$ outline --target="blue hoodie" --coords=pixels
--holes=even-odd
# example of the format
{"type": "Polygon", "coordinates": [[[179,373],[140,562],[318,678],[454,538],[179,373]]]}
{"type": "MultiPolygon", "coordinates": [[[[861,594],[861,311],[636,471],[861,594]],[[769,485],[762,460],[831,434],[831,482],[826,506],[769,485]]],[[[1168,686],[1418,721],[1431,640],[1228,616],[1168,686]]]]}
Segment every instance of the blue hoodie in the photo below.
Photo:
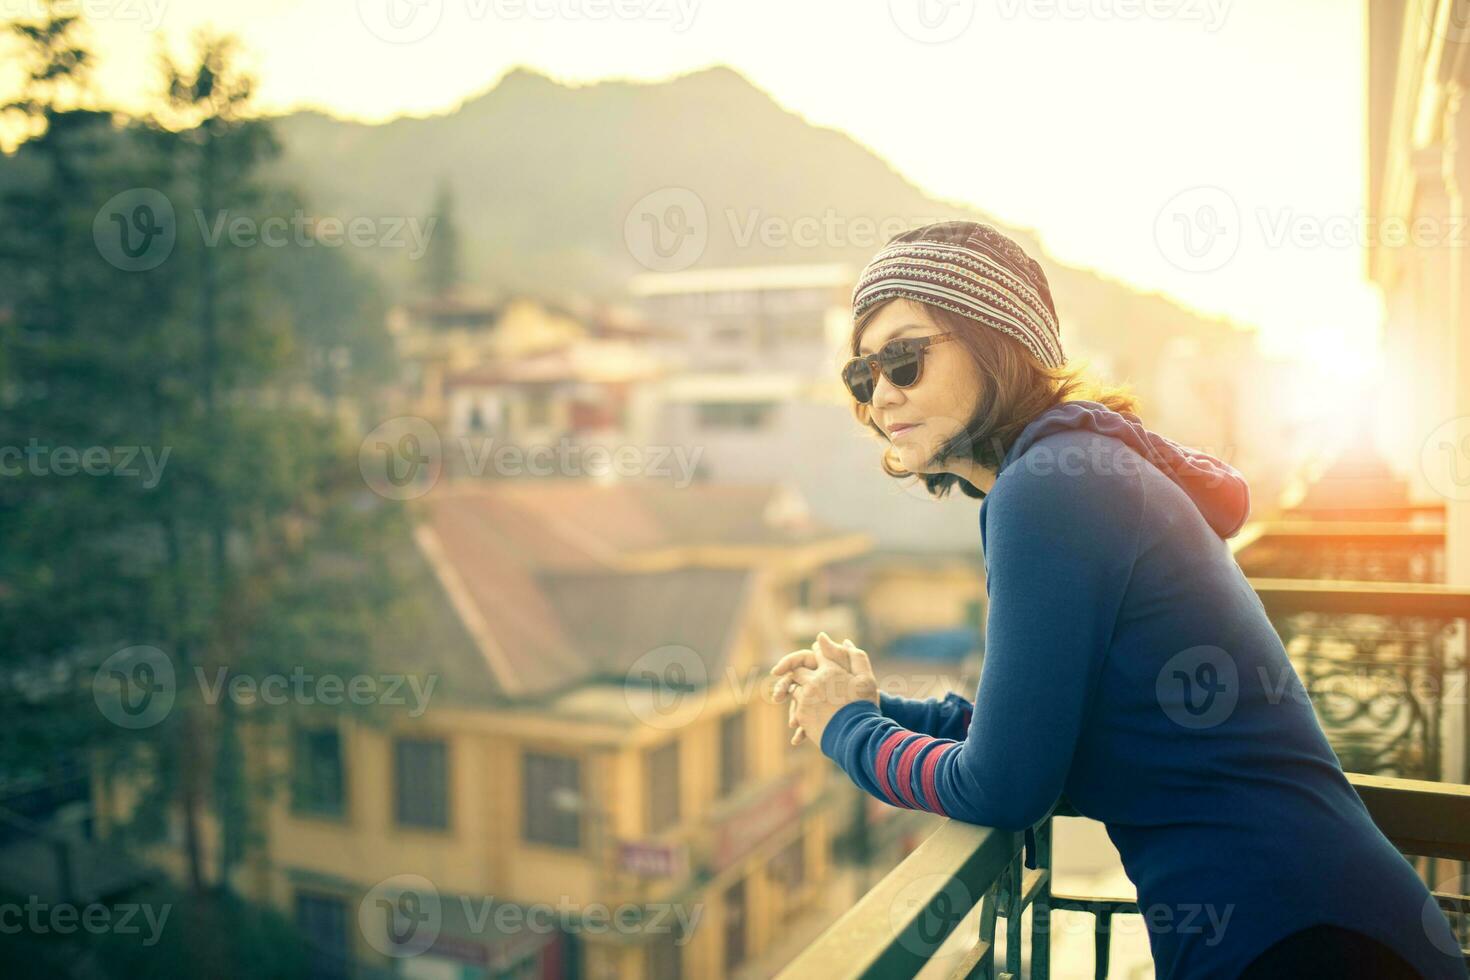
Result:
{"type": "Polygon", "coordinates": [[[1319,922],[1357,930],[1390,946],[1431,980],[1467,978],[1452,932],[1411,865],[1378,829],[1340,767],[1278,636],[1226,544],[1249,515],[1249,489],[1239,473],[1220,459],[1187,450],[1094,401],[1059,404],[1033,420],[1010,447],[979,513],[989,600],[985,656],[974,703],[952,693],[938,702],[881,695],[881,707],[864,700],[842,706],[822,734],[820,747],[861,789],[890,804],[1011,831],[1025,831],[1047,814],[1062,794],[1081,814],[1103,822],[1137,891],[1159,980],[1235,980],[1249,962],[1280,938],[1319,922]]]}

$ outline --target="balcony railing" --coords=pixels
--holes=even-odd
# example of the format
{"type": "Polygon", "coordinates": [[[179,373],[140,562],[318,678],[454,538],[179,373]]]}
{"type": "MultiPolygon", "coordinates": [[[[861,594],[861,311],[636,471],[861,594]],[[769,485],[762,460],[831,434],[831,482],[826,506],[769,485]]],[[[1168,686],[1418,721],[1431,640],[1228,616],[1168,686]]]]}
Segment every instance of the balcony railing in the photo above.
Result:
{"type": "MultiPolygon", "coordinates": [[[[1138,913],[1137,901],[1129,897],[1062,894],[1052,891],[1052,820],[1058,816],[1079,816],[1064,799],[1034,829],[1036,869],[1023,867],[1023,834],[947,821],[786,968],[781,977],[885,978],[914,976],[979,905],[979,934],[949,972],[948,977],[1020,980],[1023,950],[1030,950],[1029,977],[1040,980],[1050,977],[1051,913],[1056,910],[1087,912],[1095,917],[1095,978],[1107,978],[1112,915],[1138,913]],[[998,970],[996,936],[999,918],[1005,918],[1005,967],[998,970]],[[1030,936],[1023,936],[1022,915],[1032,909],[1030,936]]],[[[1413,733],[1424,750],[1407,752],[1403,758],[1439,766],[1447,679],[1465,674],[1464,627],[1470,620],[1470,591],[1427,585],[1255,579],[1252,583],[1287,646],[1321,717],[1325,708],[1311,685],[1329,676],[1328,668],[1362,670],[1368,678],[1389,677],[1388,692],[1405,703],[1418,724],[1413,733]],[[1436,685],[1425,703],[1426,682],[1436,685]]],[[[1405,856],[1461,861],[1462,882],[1470,860],[1470,785],[1355,772],[1347,775],[1379,827],[1405,856]]],[[[1470,894],[1432,892],[1464,943],[1470,926],[1470,894]]],[[[1352,753],[1335,744],[1340,755],[1353,762],[1352,753]]]]}
{"type": "Polygon", "coordinates": [[[1459,758],[1470,761],[1470,729],[1466,717],[1465,695],[1470,678],[1465,629],[1470,620],[1470,591],[1427,584],[1259,579],[1251,580],[1312,701],[1320,722],[1344,768],[1355,772],[1470,783],[1470,774],[1462,766],[1446,773],[1447,739],[1457,739],[1459,758]]]}
{"type": "MultiPolygon", "coordinates": [[[[1050,918],[1054,910],[1082,911],[1095,915],[1095,977],[1104,980],[1108,974],[1112,915],[1139,913],[1134,898],[1070,895],[1052,892],[1051,824],[1055,816],[1078,816],[1064,801],[1035,828],[1036,869],[1023,867],[1023,835],[948,820],[782,971],[781,978],[868,978],[885,980],[916,975],[977,904],[981,906],[979,936],[947,974],[951,979],[1019,980],[1022,975],[1023,913],[1031,907],[1029,977],[1044,980],[1050,976],[1050,918]],[[1005,969],[996,970],[997,918],[1005,918],[1005,969]]],[[[1470,862],[1470,786],[1349,773],[1348,777],[1382,831],[1404,853],[1470,862]]],[[[1432,891],[1441,908],[1453,919],[1470,917],[1470,895],[1432,891]]],[[[1470,948],[1463,951],[1470,965],[1470,948]]]]}

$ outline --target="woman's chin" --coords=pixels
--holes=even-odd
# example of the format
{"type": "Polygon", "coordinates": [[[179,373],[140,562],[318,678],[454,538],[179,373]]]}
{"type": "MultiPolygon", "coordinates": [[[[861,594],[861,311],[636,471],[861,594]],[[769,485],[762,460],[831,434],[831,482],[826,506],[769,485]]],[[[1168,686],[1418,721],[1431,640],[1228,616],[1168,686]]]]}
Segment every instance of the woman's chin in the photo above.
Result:
{"type": "Polygon", "coordinates": [[[918,475],[929,475],[939,471],[934,462],[931,453],[907,447],[899,452],[899,461],[905,471],[918,475]]]}

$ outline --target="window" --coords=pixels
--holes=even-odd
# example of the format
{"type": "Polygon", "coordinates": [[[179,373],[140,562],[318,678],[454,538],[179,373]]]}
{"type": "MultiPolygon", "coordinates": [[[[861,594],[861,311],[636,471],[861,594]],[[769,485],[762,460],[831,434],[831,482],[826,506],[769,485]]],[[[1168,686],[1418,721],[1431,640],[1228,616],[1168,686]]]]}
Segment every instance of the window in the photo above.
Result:
{"type": "Polygon", "coordinates": [[[575,757],[529,752],[523,756],[523,795],[522,836],[526,841],[574,849],[581,847],[581,818],[583,799],[580,782],[580,761],[575,757]]]}
{"type": "Polygon", "coordinates": [[[796,838],[773,857],[768,866],[769,873],[773,881],[787,889],[793,890],[799,888],[805,879],[804,834],[799,834],[796,838]]]}
{"type": "Polygon", "coordinates": [[[720,724],[720,754],[719,793],[722,797],[731,795],[746,778],[745,726],[743,713],[738,711],[722,717],[720,724]]]}
{"type": "Polygon", "coordinates": [[[527,395],[524,405],[525,409],[525,426],[530,427],[541,427],[551,424],[551,404],[549,392],[537,387],[527,395]]]}
{"type": "Polygon", "coordinates": [[[295,730],[292,759],[292,807],[294,812],[312,815],[340,816],[344,813],[345,793],[344,768],[340,733],[336,728],[300,729],[295,730]]]}
{"type": "Polygon", "coordinates": [[[346,980],[350,975],[346,903],[338,898],[297,892],[295,910],[297,926],[306,939],[309,949],[309,976],[323,980],[346,980]]]}
{"type": "Polygon", "coordinates": [[[746,905],[745,882],[742,878],[727,888],[724,894],[725,920],[725,944],[724,955],[726,972],[732,971],[746,959],[746,905]]]}
{"type": "Polygon", "coordinates": [[[647,976],[652,980],[683,980],[681,948],[678,944],[680,937],[679,927],[676,921],[667,926],[667,930],[656,935],[647,948],[648,965],[647,976]]]}
{"type": "Polygon", "coordinates": [[[774,410],[774,406],[768,403],[754,402],[703,402],[697,404],[697,424],[704,429],[758,429],[765,426],[774,410]]]}
{"type": "Polygon", "coordinates": [[[646,796],[648,801],[647,825],[650,833],[656,833],[679,823],[679,761],[678,742],[677,738],[648,753],[646,796]]]}
{"type": "Polygon", "coordinates": [[[399,738],[394,740],[395,816],[399,826],[433,829],[448,829],[447,745],[442,739],[399,738]]]}

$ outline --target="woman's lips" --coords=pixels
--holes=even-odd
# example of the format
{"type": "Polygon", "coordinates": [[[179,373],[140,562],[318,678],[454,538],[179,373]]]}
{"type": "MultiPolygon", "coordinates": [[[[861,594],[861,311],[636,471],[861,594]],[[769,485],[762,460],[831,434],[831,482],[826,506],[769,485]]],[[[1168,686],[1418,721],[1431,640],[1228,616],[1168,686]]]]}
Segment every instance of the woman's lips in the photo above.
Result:
{"type": "Polygon", "coordinates": [[[890,430],[889,435],[891,439],[895,438],[910,431],[923,423],[912,423],[910,424],[904,424],[897,426],[890,430]]]}

